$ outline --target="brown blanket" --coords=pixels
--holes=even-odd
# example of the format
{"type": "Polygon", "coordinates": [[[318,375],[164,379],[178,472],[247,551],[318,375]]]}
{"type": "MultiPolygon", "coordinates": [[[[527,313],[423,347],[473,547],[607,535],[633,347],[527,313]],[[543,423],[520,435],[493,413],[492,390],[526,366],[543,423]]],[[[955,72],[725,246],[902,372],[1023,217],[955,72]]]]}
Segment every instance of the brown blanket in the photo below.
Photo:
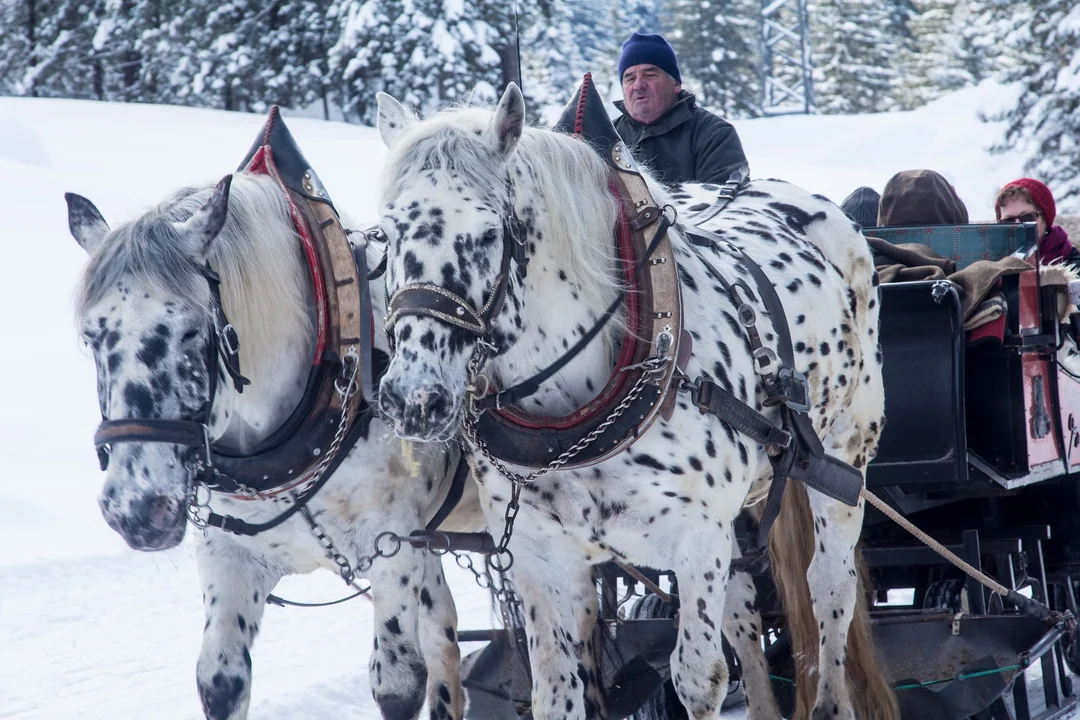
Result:
{"type": "Polygon", "coordinates": [[[916,243],[893,244],[877,238],[868,237],[867,240],[874,254],[874,263],[881,283],[947,279],[959,286],[962,303],[963,316],[966,321],[996,287],[1000,278],[1033,268],[1030,264],[1017,258],[1008,257],[997,261],[978,261],[961,270],[957,270],[955,262],[936,254],[927,246],[916,243]]]}

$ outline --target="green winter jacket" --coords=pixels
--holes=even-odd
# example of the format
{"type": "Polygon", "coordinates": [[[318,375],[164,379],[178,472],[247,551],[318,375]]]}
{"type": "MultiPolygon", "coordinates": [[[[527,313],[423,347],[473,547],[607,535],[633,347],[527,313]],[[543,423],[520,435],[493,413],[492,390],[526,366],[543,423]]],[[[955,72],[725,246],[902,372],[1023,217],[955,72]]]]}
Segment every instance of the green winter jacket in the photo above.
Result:
{"type": "Polygon", "coordinates": [[[728,180],[731,173],[747,162],[738,134],[730,123],[696,105],[694,95],[684,90],[679,93],[674,105],[651,125],[642,125],[629,116],[621,100],[614,103],[622,114],[614,123],[616,129],[636,160],[648,166],[659,179],[669,185],[684,182],[713,183],[720,184],[728,180]]]}

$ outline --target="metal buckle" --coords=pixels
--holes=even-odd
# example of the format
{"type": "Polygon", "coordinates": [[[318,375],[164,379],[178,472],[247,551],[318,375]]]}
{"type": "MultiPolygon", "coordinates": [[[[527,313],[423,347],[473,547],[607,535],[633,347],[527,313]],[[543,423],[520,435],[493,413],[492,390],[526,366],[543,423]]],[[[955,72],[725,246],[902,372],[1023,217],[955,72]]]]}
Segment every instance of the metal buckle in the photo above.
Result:
{"type": "Polygon", "coordinates": [[[784,404],[795,412],[807,413],[810,409],[810,392],[806,375],[788,367],[782,367],[779,372],[780,381],[787,391],[788,399],[784,404]],[[796,385],[801,393],[797,396],[802,398],[801,402],[795,399],[796,395],[792,391],[796,385]]]}
{"type": "Polygon", "coordinates": [[[780,361],[777,355],[771,348],[765,347],[760,347],[753,351],[754,367],[756,374],[765,377],[771,377],[776,375],[780,361]]]}
{"type": "Polygon", "coordinates": [[[238,336],[233,326],[230,322],[223,327],[220,333],[222,344],[229,356],[238,356],[239,348],[238,336]]]}
{"type": "Polygon", "coordinates": [[[708,380],[703,376],[699,376],[694,381],[689,391],[691,401],[699,410],[703,415],[707,412],[710,405],[711,397],[711,390],[712,382],[708,380]]]}
{"type": "Polygon", "coordinates": [[[931,289],[932,297],[935,304],[940,304],[952,286],[950,282],[945,280],[939,280],[934,282],[931,289]]]}

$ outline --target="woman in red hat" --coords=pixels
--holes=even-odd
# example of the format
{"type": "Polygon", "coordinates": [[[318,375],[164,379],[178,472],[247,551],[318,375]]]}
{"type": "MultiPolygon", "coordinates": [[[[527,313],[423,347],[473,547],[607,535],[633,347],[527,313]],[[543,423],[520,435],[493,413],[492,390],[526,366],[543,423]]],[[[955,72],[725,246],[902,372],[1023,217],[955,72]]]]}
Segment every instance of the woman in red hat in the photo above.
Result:
{"type": "Polygon", "coordinates": [[[1000,223],[1036,222],[1038,229],[1038,246],[1041,262],[1045,264],[1060,260],[1080,270],[1080,252],[1072,245],[1066,232],[1062,227],[1053,224],[1056,217],[1056,206],[1052,193],[1044,183],[1030,178],[1022,178],[1006,184],[999,192],[995,202],[996,219],[1000,223]]]}

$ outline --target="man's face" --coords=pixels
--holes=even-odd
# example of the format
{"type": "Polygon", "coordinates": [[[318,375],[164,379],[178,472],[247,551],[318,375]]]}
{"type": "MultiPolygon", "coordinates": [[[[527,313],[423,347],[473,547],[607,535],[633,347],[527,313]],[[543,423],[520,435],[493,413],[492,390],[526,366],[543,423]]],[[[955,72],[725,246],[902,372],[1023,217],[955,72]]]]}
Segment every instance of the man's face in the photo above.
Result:
{"type": "Polygon", "coordinates": [[[655,121],[676,102],[677,96],[682,86],[664,71],[654,65],[648,64],[639,64],[625,69],[622,79],[622,85],[624,96],[624,104],[630,116],[636,121],[646,125],[655,121]]]}

